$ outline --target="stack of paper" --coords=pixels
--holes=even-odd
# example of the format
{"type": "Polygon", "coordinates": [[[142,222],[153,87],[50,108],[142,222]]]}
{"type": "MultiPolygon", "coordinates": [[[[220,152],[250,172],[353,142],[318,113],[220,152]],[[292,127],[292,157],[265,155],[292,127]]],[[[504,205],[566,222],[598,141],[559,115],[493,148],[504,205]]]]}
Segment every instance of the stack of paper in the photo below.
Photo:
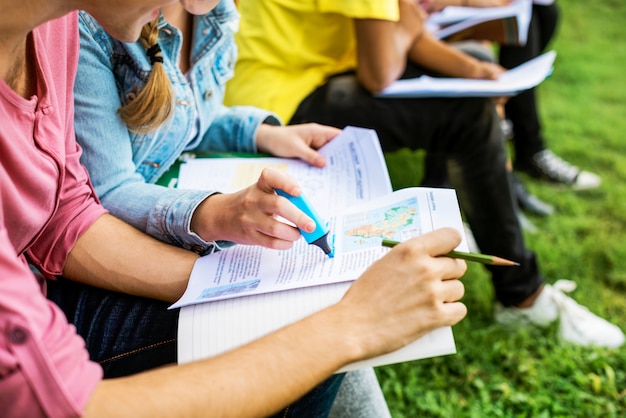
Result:
{"type": "Polygon", "coordinates": [[[457,34],[466,33],[455,37],[462,39],[488,40],[503,44],[510,44],[525,45],[527,41],[528,30],[532,14],[532,0],[516,0],[505,6],[493,7],[472,7],[448,6],[441,11],[430,14],[426,22],[426,28],[440,39],[445,39],[457,34]]]}

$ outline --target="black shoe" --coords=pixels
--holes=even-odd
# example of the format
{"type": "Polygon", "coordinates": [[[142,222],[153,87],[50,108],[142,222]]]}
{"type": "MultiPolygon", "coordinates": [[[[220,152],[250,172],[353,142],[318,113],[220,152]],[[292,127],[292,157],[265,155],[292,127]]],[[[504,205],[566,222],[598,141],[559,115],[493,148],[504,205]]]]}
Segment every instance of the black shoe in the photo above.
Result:
{"type": "Polygon", "coordinates": [[[528,192],[521,180],[514,175],[512,175],[513,185],[514,191],[518,204],[521,209],[534,215],[543,216],[549,216],[554,212],[554,208],[528,192]]]}

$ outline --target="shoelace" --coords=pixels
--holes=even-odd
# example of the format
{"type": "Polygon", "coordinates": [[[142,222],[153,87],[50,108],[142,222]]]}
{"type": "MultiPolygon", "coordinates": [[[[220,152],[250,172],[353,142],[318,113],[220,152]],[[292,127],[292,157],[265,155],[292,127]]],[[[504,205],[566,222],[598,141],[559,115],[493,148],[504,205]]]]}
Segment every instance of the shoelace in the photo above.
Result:
{"type": "MultiPolygon", "coordinates": [[[[561,319],[565,317],[571,320],[582,319],[588,310],[587,308],[580,305],[572,299],[568,297],[565,293],[569,293],[576,289],[577,286],[575,282],[570,280],[558,280],[552,285],[553,291],[551,294],[553,300],[559,309],[559,316],[561,319]]],[[[572,325],[575,326],[576,322],[572,321],[572,325]]]]}
{"type": "Polygon", "coordinates": [[[576,180],[576,178],[580,171],[577,167],[573,166],[554,154],[549,150],[544,150],[537,153],[533,158],[536,164],[548,177],[556,179],[563,182],[572,183],[576,180]]]}

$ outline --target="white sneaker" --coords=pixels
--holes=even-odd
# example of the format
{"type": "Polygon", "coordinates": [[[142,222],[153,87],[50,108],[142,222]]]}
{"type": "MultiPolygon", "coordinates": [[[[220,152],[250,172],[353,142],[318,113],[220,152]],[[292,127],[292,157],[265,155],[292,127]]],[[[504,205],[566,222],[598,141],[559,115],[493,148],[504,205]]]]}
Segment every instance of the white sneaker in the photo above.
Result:
{"type": "Polygon", "coordinates": [[[560,337],[564,340],[582,346],[594,346],[612,348],[617,348],[624,343],[625,337],[620,328],[597,316],[562,292],[569,292],[575,289],[576,285],[573,281],[565,280],[559,280],[553,285],[545,285],[542,291],[532,306],[528,308],[505,307],[496,303],[495,312],[495,321],[504,325],[534,324],[540,326],[546,326],[558,319],[560,337]]]}

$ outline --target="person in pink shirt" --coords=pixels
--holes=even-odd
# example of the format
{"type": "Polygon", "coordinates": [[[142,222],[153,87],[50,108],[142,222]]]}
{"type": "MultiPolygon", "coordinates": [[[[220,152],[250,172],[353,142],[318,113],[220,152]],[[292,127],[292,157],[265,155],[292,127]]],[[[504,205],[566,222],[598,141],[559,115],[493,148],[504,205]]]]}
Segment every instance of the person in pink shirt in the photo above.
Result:
{"type": "MultiPolygon", "coordinates": [[[[308,397],[311,408],[332,402],[340,376],[334,373],[346,364],[392,351],[435,328],[456,323],[466,315],[466,307],[459,301],[465,289],[458,279],[466,271],[464,262],[441,256],[456,247],[461,240],[457,231],[443,229],[398,245],[359,278],[340,302],[263,338],[218,357],[181,366],[170,366],[122,377],[103,380],[101,366],[90,360],[84,342],[56,305],[45,298],[45,279],[62,275],[68,279],[135,297],[172,302],[182,294],[198,254],[154,240],[105,212],[97,200],[85,169],[79,164],[80,151],[73,132],[73,82],[78,56],[77,8],[87,10],[116,38],[129,42],[137,40],[142,25],[153,19],[167,0],[31,0],[4,0],[0,23],[0,406],[3,417],[70,416],[187,416],[204,414],[212,416],[267,416],[308,397]],[[309,399],[315,386],[326,388],[317,398],[309,399]]],[[[298,196],[300,186],[278,172],[266,170],[256,185],[269,193],[276,187],[298,196]]],[[[280,215],[306,230],[311,220],[282,198],[273,196],[271,217],[280,215]]],[[[276,236],[287,249],[297,228],[276,236]]]]}

